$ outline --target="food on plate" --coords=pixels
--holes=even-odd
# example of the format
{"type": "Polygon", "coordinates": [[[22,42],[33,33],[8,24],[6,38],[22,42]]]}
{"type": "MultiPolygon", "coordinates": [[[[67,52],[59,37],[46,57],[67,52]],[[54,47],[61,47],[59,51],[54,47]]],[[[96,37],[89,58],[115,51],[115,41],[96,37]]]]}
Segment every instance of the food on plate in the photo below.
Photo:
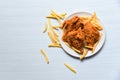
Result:
{"type": "Polygon", "coordinates": [[[96,12],[94,12],[93,16],[92,16],[90,21],[94,27],[95,27],[99,30],[102,30],[103,28],[100,24],[96,15],[96,12]]]}
{"type": "Polygon", "coordinates": [[[80,56],[80,60],[82,60],[87,54],[89,50],[89,49],[86,48],[84,51],[83,55],[80,56]]]}
{"type": "Polygon", "coordinates": [[[95,43],[99,40],[100,36],[100,34],[98,30],[97,31],[96,27],[92,26],[93,25],[89,22],[85,24],[83,31],[85,36],[84,40],[85,44],[85,46],[88,46],[93,47],[95,43]]]}
{"type": "Polygon", "coordinates": [[[65,66],[74,73],[78,73],[76,71],[76,69],[75,69],[70,65],[66,63],[64,63],[65,66]]]}
{"type": "MultiPolygon", "coordinates": [[[[87,56],[87,53],[94,53],[98,43],[99,43],[100,39],[101,39],[101,35],[103,28],[100,23],[99,19],[97,17],[95,11],[92,16],[88,15],[89,16],[85,15],[81,15],[80,13],[81,16],[76,15],[68,19],[66,18],[67,19],[63,22],[64,19],[66,15],[66,13],[59,14],[52,10],[51,10],[50,14],[47,16],[46,17],[48,20],[48,26],[46,22],[45,25],[43,32],[48,32],[48,35],[52,43],[48,44],[48,47],[54,47],[63,48],[61,47],[65,48],[65,44],[73,50],[79,54],[80,54],[80,60],[81,60],[87,56]],[[52,24],[52,20],[57,20],[59,24],[60,25],[54,25],[52,24]],[[61,36],[58,35],[58,32],[61,31],[63,32],[62,38],[62,42],[61,40],[61,36]]],[[[81,13],[84,14],[84,13],[85,12],[81,13]]],[[[78,54],[77,58],[79,56],[78,54]]]]}
{"type": "Polygon", "coordinates": [[[44,57],[47,63],[48,64],[49,64],[49,60],[47,55],[43,49],[40,49],[40,50],[44,57]]]}
{"type": "Polygon", "coordinates": [[[62,40],[68,44],[66,45],[68,45],[74,50],[80,54],[82,54],[80,58],[82,60],[87,54],[89,50],[92,50],[92,52],[94,51],[96,46],[100,39],[100,30],[102,30],[103,29],[101,25],[99,23],[98,19],[96,15],[96,13],[94,13],[91,17],[83,16],[75,16],[68,20],[66,20],[64,21],[62,26],[63,32],[62,40]]]}
{"type": "Polygon", "coordinates": [[[93,47],[92,50],[92,54],[94,52],[102,36],[102,32],[99,39],[93,47]]]}

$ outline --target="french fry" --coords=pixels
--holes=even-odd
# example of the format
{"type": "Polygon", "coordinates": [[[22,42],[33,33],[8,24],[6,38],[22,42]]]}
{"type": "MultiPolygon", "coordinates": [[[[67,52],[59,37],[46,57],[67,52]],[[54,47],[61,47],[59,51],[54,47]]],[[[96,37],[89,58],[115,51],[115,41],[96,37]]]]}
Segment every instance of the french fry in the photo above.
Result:
{"type": "Polygon", "coordinates": [[[47,55],[43,49],[40,49],[40,50],[44,57],[47,63],[48,65],[49,63],[49,59],[47,55]]]}
{"type": "Polygon", "coordinates": [[[50,33],[51,31],[51,36],[52,34],[55,41],[54,43],[55,43],[59,44],[60,42],[59,41],[57,32],[52,28],[49,29],[50,33]]]}
{"type": "Polygon", "coordinates": [[[60,14],[64,19],[67,14],[65,13],[64,13],[62,14],[60,14]]]}
{"type": "Polygon", "coordinates": [[[86,50],[82,53],[84,54],[80,56],[80,60],[82,60],[87,54],[89,50],[90,49],[84,49],[86,50]]]}
{"type": "Polygon", "coordinates": [[[80,53],[82,52],[73,47],[71,47],[72,49],[78,53],[80,53]]]}
{"type": "Polygon", "coordinates": [[[96,15],[96,12],[94,12],[91,18],[91,21],[96,22],[98,22],[98,19],[96,15]]]}
{"type": "Polygon", "coordinates": [[[51,27],[51,30],[56,38],[57,36],[58,38],[58,36],[57,32],[53,29],[51,27]]]}
{"type": "Polygon", "coordinates": [[[50,31],[49,30],[48,35],[49,37],[53,43],[57,43],[57,41],[54,37],[53,33],[50,31]]]}
{"type": "Polygon", "coordinates": [[[52,26],[52,28],[57,29],[61,27],[62,26],[52,26]]]}
{"type": "Polygon", "coordinates": [[[56,11],[51,10],[51,15],[56,15],[58,18],[63,19],[63,16],[60,15],[55,12],[56,11]]]}
{"type": "Polygon", "coordinates": [[[66,41],[65,44],[70,48],[71,48],[78,53],[82,53],[80,51],[75,48],[70,46],[66,41]]]}
{"type": "Polygon", "coordinates": [[[60,24],[62,24],[62,21],[61,20],[54,11],[50,11],[52,12],[51,15],[55,16],[59,23],[60,24]]]}
{"type": "Polygon", "coordinates": [[[47,30],[48,26],[46,22],[45,23],[45,27],[44,25],[43,33],[45,33],[47,30]]]}
{"type": "Polygon", "coordinates": [[[91,46],[87,46],[86,44],[85,48],[92,49],[94,48],[91,46]]]}
{"type": "Polygon", "coordinates": [[[90,20],[90,21],[98,30],[102,30],[103,29],[101,25],[99,24],[98,19],[96,15],[96,13],[95,11],[90,20]]]}
{"type": "Polygon", "coordinates": [[[48,18],[48,23],[51,29],[52,25],[51,20],[48,18]]]}
{"type": "Polygon", "coordinates": [[[93,25],[99,30],[103,30],[103,27],[98,23],[91,21],[92,25],[93,25]]]}
{"type": "Polygon", "coordinates": [[[64,63],[65,66],[74,73],[76,74],[76,72],[77,74],[76,69],[73,68],[73,67],[66,63],[64,63]]]}
{"type": "Polygon", "coordinates": [[[56,19],[56,17],[52,15],[48,15],[50,16],[46,16],[46,18],[49,18],[56,19]]]}
{"type": "Polygon", "coordinates": [[[63,47],[59,44],[55,43],[50,43],[52,44],[48,44],[48,47],[57,47],[61,48],[63,47]]]}
{"type": "MultiPolygon", "coordinates": [[[[48,16],[45,17],[48,18],[56,19],[56,17],[52,15],[48,15],[48,16]]],[[[59,15],[63,18],[61,19],[64,19],[66,15],[66,13],[62,13],[64,14],[57,14],[59,15]]]]}

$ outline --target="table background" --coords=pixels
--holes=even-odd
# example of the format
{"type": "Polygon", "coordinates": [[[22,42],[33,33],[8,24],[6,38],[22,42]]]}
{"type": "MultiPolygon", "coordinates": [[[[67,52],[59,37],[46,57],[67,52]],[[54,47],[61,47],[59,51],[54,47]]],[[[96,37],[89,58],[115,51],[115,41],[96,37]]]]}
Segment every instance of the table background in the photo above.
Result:
{"type": "Polygon", "coordinates": [[[0,0],[0,80],[120,80],[120,27],[120,0],[66,0],[15,0],[0,0]],[[48,20],[44,17],[49,14],[51,9],[55,10],[56,12],[61,13],[65,12],[69,14],[68,15],[74,12],[79,11],[83,11],[92,12],[96,11],[97,14],[102,21],[106,30],[106,41],[104,46],[100,52],[95,56],[88,59],[86,59],[82,62],[77,59],[75,59],[65,53],[62,49],[56,48],[48,48],[47,46],[50,41],[47,35],[47,33],[43,34],[42,30],[43,32],[44,22],[48,20]],[[49,57],[50,61],[50,64],[46,64],[44,58],[40,52],[40,48],[43,48],[46,52],[49,57]],[[77,74],[73,73],[64,66],[64,62],[66,62],[70,64],[75,68],[77,69],[77,74]]]}

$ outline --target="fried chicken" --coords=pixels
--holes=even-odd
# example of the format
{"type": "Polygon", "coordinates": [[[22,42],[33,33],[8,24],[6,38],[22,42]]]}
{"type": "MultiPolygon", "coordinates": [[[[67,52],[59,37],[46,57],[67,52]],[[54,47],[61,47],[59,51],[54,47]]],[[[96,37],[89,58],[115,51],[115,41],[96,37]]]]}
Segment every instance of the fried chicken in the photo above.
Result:
{"type": "Polygon", "coordinates": [[[63,29],[64,33],[62,37],[63,41],[68,43],[69,45],[70,46],[75,48],[81,52],[81,54],[83,53],[84,49],[85,46],[89,46],[93,47],[95,43],[99,40],[100,35],[98,30],[89,22],[85,20],[85,23],[82,17],[82,20],[80,17],[76,16],[75,16],[69,20],[66,20],[63,24],[63,29]]]}

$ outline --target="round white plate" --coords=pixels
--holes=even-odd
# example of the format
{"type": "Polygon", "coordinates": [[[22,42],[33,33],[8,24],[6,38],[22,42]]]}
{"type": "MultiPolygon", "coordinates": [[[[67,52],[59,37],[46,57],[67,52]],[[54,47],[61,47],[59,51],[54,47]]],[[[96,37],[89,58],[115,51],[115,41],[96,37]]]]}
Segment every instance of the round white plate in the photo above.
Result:
{"type": "MultiPolygon", "coordinates": [[[[64,41],[62,41],[62,31],[60,31],[60,35],[59,39],[60,37],[60,42],[63,49],[70,55],[74,57],[79,58],[80,56],[80,54],[79,54],[72,49],[66,45],[64,41]]],[[[102,36],[93,54],[90,50],[89,50],[86,56],[84,57],[89,57],[97,53],[102,47],[105,41],[105,32],[104,28],[102,28],[104,29],[99,32],[102,33],[102,36]]],[[[78,12],[74,13],[69,16],[64,20],[66,20],[70,19],[75,16],[86,16],[90,17],[93,15],[91,13],[85,12],[78,12]]],[[[99,19],[99,23],[103,26],[103,25],[99,19]]]]}

